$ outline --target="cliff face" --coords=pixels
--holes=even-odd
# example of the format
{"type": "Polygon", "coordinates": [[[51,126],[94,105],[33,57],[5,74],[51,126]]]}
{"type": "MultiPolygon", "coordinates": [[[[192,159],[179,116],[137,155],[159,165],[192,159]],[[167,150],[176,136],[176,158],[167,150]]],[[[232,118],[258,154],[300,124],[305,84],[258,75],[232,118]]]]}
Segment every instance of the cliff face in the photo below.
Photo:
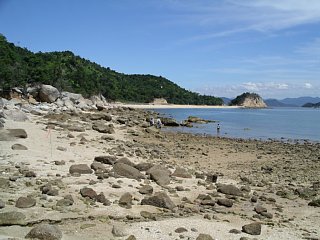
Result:
{"type": "Polygon", "coordinates": [[[230,105],[237,106],[241,106],[249,108],[266,108],[267,106],[266,104],[261,97],[257,94],[253,93],[250,93],[246,92],[248,93],[243,93],[243,94],[238,96],[234,99],[231,101],[230,105]]]}

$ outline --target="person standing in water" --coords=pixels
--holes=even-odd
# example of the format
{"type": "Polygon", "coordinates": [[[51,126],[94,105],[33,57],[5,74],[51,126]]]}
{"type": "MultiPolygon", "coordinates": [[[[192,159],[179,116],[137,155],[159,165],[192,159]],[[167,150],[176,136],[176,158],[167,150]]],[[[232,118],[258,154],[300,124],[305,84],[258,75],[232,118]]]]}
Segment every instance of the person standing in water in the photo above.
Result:
{"type": "Polygon", "coordinates": [[[156,121],[157,127],[157,128],[161,128],[162,127],[162,123],[159,117],[156,121]]]}
{"type": "Polygon", "coordinates": [[[220,135],[220,124],[218,122],[217,127],[217,135],[220,135]]]}

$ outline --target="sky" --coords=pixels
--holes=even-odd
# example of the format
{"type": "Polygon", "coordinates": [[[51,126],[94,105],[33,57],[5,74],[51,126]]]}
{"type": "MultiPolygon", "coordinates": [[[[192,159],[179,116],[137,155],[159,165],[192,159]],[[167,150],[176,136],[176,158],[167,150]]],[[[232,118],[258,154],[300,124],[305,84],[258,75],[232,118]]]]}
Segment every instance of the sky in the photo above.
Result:
{"type": "Polygon", "coordinates": [[[62,51],[69,50],[82,57],[119,72],[128,73],[151,74],[165,77],[183,88],[203,94],[232,98],[244,92],[255,92],[266,98],[278,98],[308,96],[320,97],[320,0],[135,0],[0,0],[0,31],[10,42],[35,52],[62,51]]]}

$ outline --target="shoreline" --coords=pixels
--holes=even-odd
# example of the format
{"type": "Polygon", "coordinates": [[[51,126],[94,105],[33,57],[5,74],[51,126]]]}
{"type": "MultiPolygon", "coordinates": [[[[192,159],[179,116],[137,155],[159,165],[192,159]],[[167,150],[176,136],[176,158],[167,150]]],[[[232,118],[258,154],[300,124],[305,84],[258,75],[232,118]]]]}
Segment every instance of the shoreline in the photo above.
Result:
{"type": "Polygon", "coordinates": [[[210,109],[208,108],[217,109],[228,109],[243,108],[240,106],[228,106],[210,105],[190,105],[172,104],[122,104],[119,106],[128,107],[129,107],[137,109],[185,109],[193,109],[197,108],[202,109],[210,109]]]}

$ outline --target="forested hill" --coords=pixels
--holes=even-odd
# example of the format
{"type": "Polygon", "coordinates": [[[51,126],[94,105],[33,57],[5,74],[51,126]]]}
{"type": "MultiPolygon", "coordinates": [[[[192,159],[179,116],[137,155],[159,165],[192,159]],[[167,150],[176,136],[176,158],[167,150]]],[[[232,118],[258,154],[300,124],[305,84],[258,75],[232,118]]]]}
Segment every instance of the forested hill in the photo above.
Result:
{"type": "Polygon", "coordinates": [[[141,75],[135,74],[131,75],[119,73],[108,68],[103,67],[95,63],[75,55],[69,51],[60,52],[34,53],[24,48],[16,46],[12,43],[9,43],[3,35],[0,35],[0,88],[7,89],[14,87],[24,87],[29,84],[35,84],[39,83],[52,85],[56,87],[60,90],[80,93],[86,96],[94,95],[100,93],[110,100],[116,101],[145,103],[150,102],[155,98],[165,98],[169,103],[180,104],[194,104],[223,105],[222,99],[211,96],[204,96],[184,89],[165,78],[151,75],[141,75]]]}

